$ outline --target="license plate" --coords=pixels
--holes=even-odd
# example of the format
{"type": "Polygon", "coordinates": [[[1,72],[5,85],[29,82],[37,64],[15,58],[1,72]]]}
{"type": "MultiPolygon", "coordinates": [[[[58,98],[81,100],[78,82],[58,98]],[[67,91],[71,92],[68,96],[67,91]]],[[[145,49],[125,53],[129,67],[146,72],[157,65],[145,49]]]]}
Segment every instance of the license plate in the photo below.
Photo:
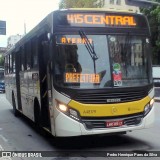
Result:
{"type": "Polygon", "coordinates": [[[106,126],[107,128],[114,127],[118,127],[123,125],[123,120],[120,120],[116,121],[106,121],[106,126]]]}

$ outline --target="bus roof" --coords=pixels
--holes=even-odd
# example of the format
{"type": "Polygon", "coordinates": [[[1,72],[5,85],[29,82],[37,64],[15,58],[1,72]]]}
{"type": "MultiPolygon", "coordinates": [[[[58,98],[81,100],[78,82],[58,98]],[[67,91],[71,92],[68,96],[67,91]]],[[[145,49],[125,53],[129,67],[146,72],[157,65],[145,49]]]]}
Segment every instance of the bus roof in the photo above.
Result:
{"type": "Polygon", "coordinates": [[[70,8],[66,9],[61,9],[62,12],[64,10],[65,11],[69,10],[68,11],[72,10],[73,11],[99,11],[114,12],[120,12],[131,13],[142,14],[138,12],[138,13],[130,9],[126,10],[124,10],[113,8],[109,9],[105,8],[70,8]]]}

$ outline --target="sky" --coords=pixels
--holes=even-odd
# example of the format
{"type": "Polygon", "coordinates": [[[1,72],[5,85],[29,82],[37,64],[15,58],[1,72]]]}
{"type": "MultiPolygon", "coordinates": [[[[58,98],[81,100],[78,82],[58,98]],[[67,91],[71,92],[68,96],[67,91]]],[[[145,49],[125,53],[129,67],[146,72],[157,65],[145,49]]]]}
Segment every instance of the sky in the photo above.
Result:
{"type": "Polygon", "coordinates": [[[6,35],[0,35],[0,47],[6,47],[7,45],[7,39],[9,36],[18,34],[23,35],[24,33],[24,24],[26,24],[26,32],[28,32],[35,26],[52,11],[58,9],[58,6],[59,0],[0,0],[0,20],[6,21],[6,35]]]}

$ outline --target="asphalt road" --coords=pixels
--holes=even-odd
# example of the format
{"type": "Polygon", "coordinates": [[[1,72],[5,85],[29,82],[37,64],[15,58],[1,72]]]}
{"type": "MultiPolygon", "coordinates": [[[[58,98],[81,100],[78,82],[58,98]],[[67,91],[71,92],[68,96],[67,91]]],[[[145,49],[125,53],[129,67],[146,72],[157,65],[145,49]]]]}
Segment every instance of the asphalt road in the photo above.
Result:
{"type": "MultiPolygon", "coordinates": [[[[14,117],[12,111],[12,107],[5,98],[5,94],[0,94],[0,150],[7,151],[50,151],[49,154],[59,153],[56,157],[40,158],[7,158],[10,160],[28,159],[30,160],[34,159],[59,160],[82,160],[80,159],[90,160],[95,159],[100,160],[109,159],[113,160],[128,159],[130,160],[138,158],[125,157],[127,158],[117,157],[101,157],[100,151],[108,152],[111,151],[131,151],[132,153],[136,152],[141,153],[145,152],[160,151],[160,103],[158,102],[155,103],[156,115],[156,120],[152,128],[141,130],[136,131],[128,133],[125,135],[107,135],[80,137],[55,139],[50,135],[43,131],[36,130],[33,124],[23,116],[18,118],[14,117]],[[65,157],[60,157],[60,151],[65,151],[65,157]],[[89,155],[93,157],[88,157],[86,153],[92,153],[89,155]],[[68,157],[66,153],[70,154],[68,157]],[[76,153],[76,155],[73,154],[76,153]]],[[[6,160],[6,158],[0,158],[0,160],[6,160]]],[[[139,158],[140,159],[149,159],[148,157],[146,158],[139,158]]],[[[149,158],[152,159],[160,159],[158,158],[149,158]]]]}

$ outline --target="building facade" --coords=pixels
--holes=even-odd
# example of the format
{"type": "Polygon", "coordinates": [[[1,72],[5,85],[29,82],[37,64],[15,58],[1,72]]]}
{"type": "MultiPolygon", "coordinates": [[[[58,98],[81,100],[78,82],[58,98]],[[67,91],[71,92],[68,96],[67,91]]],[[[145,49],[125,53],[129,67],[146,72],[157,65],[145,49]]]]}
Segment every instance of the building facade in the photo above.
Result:
{"type": "Polygon", "coordinates": [[[13,35],[8,38],[7,43],[7,48],[10,48],[16,44],[22,37],[22,35],[16,34],[18,35],[13,35]]]}
{"type": "Polygon", "coordinates": [[[126,4],[126,0],[104,0],[104,7],[102,8],[110,9],[111,10],[115,9],[118,10],[122,10],[136,12],[140,12],[140,10],[138,6],[130,5],[129,6],[127,2],[126,4]]]}

